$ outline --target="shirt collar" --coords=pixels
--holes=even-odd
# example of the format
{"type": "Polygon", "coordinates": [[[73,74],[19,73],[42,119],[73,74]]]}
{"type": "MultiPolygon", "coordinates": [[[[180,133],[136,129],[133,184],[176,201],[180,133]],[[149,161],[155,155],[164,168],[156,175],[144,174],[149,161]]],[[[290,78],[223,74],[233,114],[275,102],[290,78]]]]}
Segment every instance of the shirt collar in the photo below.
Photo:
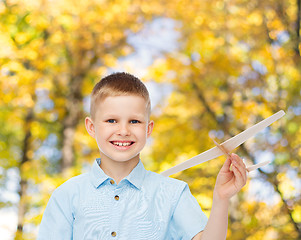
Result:
{"type": "Polygon", "coordinates": [[[132,184],[134,186],[140,190],[145,176],[147,171],[144,167],[144,166],[140,159],[138,163],[136,166],[127,177],[124,178],[121,182],[125,180],[126,180],[132,184]]]}
{"type": "MultiPolygon", "coordinates": [[[[119,183],[122,187],[122,183],[123,185],[125,181],[127,181],[140,190],[146,173],[147,171],[144,167],[144,166],[140,159],[138,163],[136,166],[127,177],[126,177],[119,183]]],[[[90,173],[90,177],[91,181],[95,188],[97,188],[102,184],[108,179],[113,179],[104,173],[104,171],[100,168],[99,163],[100,165],[100,160],[99,158],[95,160],[90,173]]]]}
{"type": "Polygon", "coordinates": [[[92,168],[90,172],[90,179],[95,188],[97,188],[104,182],[108,179],[109,179],[109,175],[108,177],[100,167],[99,165],[100,163],[100,159],[96,159],[93,164],[92,168]]]}

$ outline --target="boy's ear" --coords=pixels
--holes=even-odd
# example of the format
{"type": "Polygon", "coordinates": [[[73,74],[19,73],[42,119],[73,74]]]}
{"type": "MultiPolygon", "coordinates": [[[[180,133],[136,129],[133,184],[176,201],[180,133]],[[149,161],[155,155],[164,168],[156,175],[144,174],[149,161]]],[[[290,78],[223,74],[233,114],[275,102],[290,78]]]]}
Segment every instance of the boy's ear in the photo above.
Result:
{"type": "Polygon", "coordinates": [[[148,124],[147,135],[148,138],[151,134],[153,130],[154,125],[154,121],[151,120],[148,124]]]}
{"type": "Polygon", "coordinates": [[[85,126],[87,131],[91,137],[95,138],[95,133],[94,124],[91,118],[90,117],[86,117],[85,120],[85,126]]]}

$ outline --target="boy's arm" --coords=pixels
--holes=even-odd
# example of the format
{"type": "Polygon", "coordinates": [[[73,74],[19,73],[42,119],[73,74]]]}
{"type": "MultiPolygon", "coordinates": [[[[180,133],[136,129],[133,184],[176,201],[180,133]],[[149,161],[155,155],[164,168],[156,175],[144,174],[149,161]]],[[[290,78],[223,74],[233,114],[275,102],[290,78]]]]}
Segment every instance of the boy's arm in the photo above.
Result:
{"type": "Polygon", "coordinates": [[[37,240],[72,240],[73,228],[72,230],[73,222],[73,218],[72,209],[70,205],[70,202],[67,195],[65,191],[59,191],[62,189],[57,189],[52,195],[50,199],[44,212],[42,220],[39,229],[37,240]]]}
{"type": "Polygon", "coordinates": [[[229,202],[230,198],[236,194],[246,183],[247,177],[245,164],[243,163],[242,159],[235,154],[231,154],[231,158],[228,158],[225,162],[218,175],[214,190],[213,197],[213,203],[209,219],[207,224],[203,232],[201,232],[194,237],[193,240],[222,240],[226,239],[228,224],[228,212],[229,202]],[[232,172],[230,168],[232,162],[232,172]]]}

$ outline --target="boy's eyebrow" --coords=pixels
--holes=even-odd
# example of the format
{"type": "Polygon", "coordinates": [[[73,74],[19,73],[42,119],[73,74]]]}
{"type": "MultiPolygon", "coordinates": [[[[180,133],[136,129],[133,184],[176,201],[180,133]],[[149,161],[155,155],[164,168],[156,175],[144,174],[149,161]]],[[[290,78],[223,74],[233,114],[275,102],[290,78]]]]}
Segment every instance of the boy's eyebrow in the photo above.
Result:
{"type": "MultiPolygon", "coordinates": [[[[118,118],[123,117],[114,113],[107,113],[109,114],[104,114],[104,118],[118,118]]],[[[134,119],[138,118],[139,119],[144,119],[145,117],[145,115],[143,114],[132,114],[134,115],[130,115],[129,118],[134,119]]]]}
{"type": "Polygon", "coordinates": [[[109,113],[105,113],[104,115],[103,113],[103,117],[106,118],[118,118],[118,115],[109,113]]]}
{"type": "Polygon", "coordinates": [[[143,114],[135,114],[130,117],[134,118],[145,118],[145,115],[143,114]]]}

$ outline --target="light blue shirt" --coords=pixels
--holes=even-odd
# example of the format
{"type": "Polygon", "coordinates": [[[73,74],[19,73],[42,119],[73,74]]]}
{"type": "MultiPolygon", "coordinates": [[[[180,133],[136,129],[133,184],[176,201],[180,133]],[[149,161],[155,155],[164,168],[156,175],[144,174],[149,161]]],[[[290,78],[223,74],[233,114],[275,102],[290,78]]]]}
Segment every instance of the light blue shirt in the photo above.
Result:
{"type": "Polygon", "coordinates": [[[145,170],[141,160],[128,176],[117,185],[113,179],[106,175],[99,166],[100,159],[96,159],[90,172],[72,178],[63,184],[54,191],[46,207],[40,227],[37,240],[108,240],[147,240],[192,239],[196,234],[204,229],[207,222],[207,217],[202,211],[198,203],[191,193],[188,186],[185,182],[162,176],[153,172],[145,170]]]}

